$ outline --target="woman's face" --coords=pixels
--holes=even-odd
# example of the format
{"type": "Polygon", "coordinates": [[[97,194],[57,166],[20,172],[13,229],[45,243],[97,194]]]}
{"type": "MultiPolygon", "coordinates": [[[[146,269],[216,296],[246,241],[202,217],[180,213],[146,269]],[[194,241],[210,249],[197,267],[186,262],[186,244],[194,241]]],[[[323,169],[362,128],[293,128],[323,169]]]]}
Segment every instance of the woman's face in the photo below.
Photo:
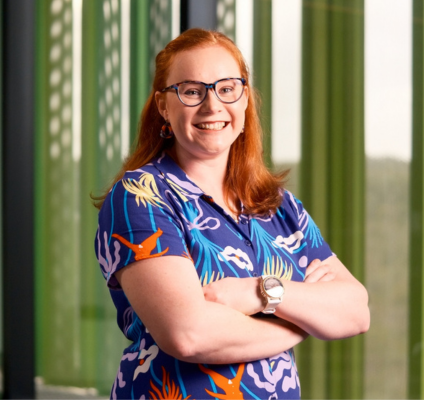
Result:
{"type": "MultiPolygon", "coordinates": [[[[175,150],[179,159],[210,159],[222,156],[227,156],[231,145],[239,135],[243,127],[245,118],[245,112],[248,102],[248,97],[246,88],[241,98],[236,103],[226,104],[218,100],[213,90],[209,89],[206,99],[199,106],[189,107],[182,104],[174,90],[163,93],[156,92],[156,100],[160,113],[171,125],[175,135],[175,150]]],[[[182,52],[177,55],[171,66],[167,82],[167,86],[185,81],[199,81],[209,84],[224,78],[240,78],[241,74],[238,64],[231,54],[221,46],[210,46],[203,48],[198,48],[182,52]]]]}

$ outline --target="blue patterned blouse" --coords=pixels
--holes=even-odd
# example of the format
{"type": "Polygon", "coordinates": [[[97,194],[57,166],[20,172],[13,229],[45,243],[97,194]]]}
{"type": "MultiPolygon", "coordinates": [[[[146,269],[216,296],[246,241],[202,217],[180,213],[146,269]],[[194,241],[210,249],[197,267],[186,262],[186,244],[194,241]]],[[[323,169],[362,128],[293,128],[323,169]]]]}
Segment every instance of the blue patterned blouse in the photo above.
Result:
{"type": "Polygon", "coordinates": [[[182,362],[164,353],[157,345],[142,322],[134,312],[114,275],[116,271],[137,260],[154,257],[173,255],[184,257],[192,260],[202,285],[227,277],[248,277],[273,274],[287,280],[303,281],[306,267],[314,259],[325,259],[332,255],[330,248],[324,241],[319,230],[300,202],[287,190],[277,214],[264,218],[241,215],[238,224],[192,181],[187,176],[170,157],[164,154],[136,171],[127,172],[122,180],[115,184],[105,201],[99,215],[99,223],[95,246],[98,260],[117,310],[119,327],[132,344],[124,350],[117,376],[112,388],[111,397],[121,399],[210,399],[300,399],[300,386],[293,350],[285,351],[272,357],[247,363],[223,365],[211,365],[182,362]]]}

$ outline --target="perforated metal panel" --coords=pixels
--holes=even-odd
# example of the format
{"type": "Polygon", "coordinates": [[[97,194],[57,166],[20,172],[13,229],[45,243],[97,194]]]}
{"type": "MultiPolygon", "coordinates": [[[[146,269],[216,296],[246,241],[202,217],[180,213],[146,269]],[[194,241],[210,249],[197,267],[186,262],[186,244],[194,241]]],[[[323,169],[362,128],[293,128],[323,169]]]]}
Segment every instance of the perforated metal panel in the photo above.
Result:
{"type": "Polygon", "coordinates": [[[67,371],[78,369],[78,357],[77,352],[66,354],[77,336],[75,330],[76,326],[72,323],[74,319],[76,297],[75,296],[76,283],[74,270],[76,261],[75,224],[74,216],[75,204],[75,171],[72,164],[72,51],[72,5],[70,1],[53,0],[50,7],[51,22],[49,35],[50,39],[49,62],[49,92],[48,161],[49,166],[47,177],[50,189],[49,202],[51,214],[49,221],[50,232],[49,261],[52,295],[52,307],[56,307],[56,312],[51,314],[52,329],[55,333],[51,339],[51,352],[59,357],[70,361],[68,367],[63,364],[56,365],[50,370],[59,376],[63,376],[67,371]],[[63,307],[63,299],[66,299],[67,306],[63,307]]]}
{"type": "Polygon", "coordinates": [[[90,193],[98,195],[103,193],[121,166],[122,141],[121,122],[122,115],[121,38],[122,33],[121,18],[121,0],[93,0],[83,2],[82,47],[82,105],[80,197],[81,224],[79,233],[80,249],[80,296],[81,352],[84,356],[81,365],[81,381],[83,386],[94,386],[104,393],[110,391],[120,355],[124,346],[125,339],[116,325],[116,312],[105,284],[99,272],[99,268],[94,253],[93,243],[97,225],[97,211],[92,205],[89,197],[90,193]]]}
{"type": "Polygon", "coordinates": [[[171,40],[171,35],[172,31],[171,28],[172,18],[171,20],[172,7],[171,0],[150,0],[150,33],[149,37],[150,55],[150,70],[151,78],[153,78],[155,66],[155,58],[159,51],[163,49],[167,43],[171,40]]]}
{"type": "MultiPolygon", "coordinates": [[[[126,342],[116,323],[116,312],[95,259],[93,244],[97,223],[97,211],[91,204],[89,194],[100,194],[119,170],[122,160],[122,116],[130,110],[124,109],[122,94],[122,0],[46,0],[37,3],[37,85],[36,224],[37,324],[37,374],[50,384],[95,387],[105,394],[109,392],[115,376],[120,356],[126,342]],[[79,11],[82,25],[75,24],[73,19],[79,11]],[[73,39],[82,37],[81,43],[73,39]]],[[[137,0],[137,15],[131,17],[131,23],[144,28],[130,31],[142,45],[132,47],[131,57],[138,62],[132,65],[132,75],[153,73],[154,57],[171,39],[171,0],[148,0],[149,8],[137,0]]],[[[135,91],[145,90],[152,82],[143,78],[143,86],[138,86],[125,96],[141,97],[135,91]]]]}
{"type": "Polygon", "coordinates": [[[68,384],[76,382],[80,360],[78,348],[78,251],[77,234],[79,221],[77,208],[78,190],[78,168],[72,156],[72,2],[68,0],[53,0],[44,3],[41,21],[45,23],[40,39],[43,39],[41,52],[43,57],[38,67],[39,72],[41,101],[45,128],[37,132],[39,154],[43,159],[38,161],[38,173],[43,175],[38,180],[42,179],[42,187],[38,187],[37,194],[38,210],[42,213],[37,216],[38,224],[44,224],[38,231],[43,236],[37,235],[35,243],[40,245],[37,268],[38,288],[45,289],[38,294],[42,310],[36,315],[41,318],[43,337],[39,338],[44,352],[40,355],[39,367],[48,380],[55,383],[62,382],[65,376],[68,384]]]}
{"type": "Polygon", "coordinates": [[[235,0],[218,0],[217,7],[217,15],[218,25],[217,29],[229,37],[233,40],[235,40],[235,29],[236,25],[235,12],[235,0]]]}
{"type": "Polygon", "coordinates": [[[102,173],[110,170],[110,169],[119,165],[121,157],[121,134],[120,130],[121,114],[121,83],[120,78],[121,74],[120,43],[120,4],[118,0],[102,0],[102,14],[103,12],[102,25],[101,40],[100,44],[101,48],[99,64],[98,85],[99,96],[98,107],[99,122],[98,133],[99,144],[100,148],[102,173]]]}

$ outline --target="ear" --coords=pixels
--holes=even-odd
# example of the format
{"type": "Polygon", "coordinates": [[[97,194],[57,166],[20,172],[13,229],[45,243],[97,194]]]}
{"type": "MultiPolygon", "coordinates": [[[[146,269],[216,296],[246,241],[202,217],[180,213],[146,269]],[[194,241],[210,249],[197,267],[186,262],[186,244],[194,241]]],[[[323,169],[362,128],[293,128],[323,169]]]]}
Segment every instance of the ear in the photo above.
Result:
{"type": "Polygon", "coordinates": [[[166,106],[166,101],[165,94],[158,91],[156,91],[155,94],[155,99],[158,110],[162,117],[166,120],[168,119],[168,114],[166,106]]]}
{"type": "Polygon", "coordinates": [[[244,91],[243,96],[245,96],[245,110],[247,109],[249,97],[249,92],[247,87],[245,87],[244,91]]]}

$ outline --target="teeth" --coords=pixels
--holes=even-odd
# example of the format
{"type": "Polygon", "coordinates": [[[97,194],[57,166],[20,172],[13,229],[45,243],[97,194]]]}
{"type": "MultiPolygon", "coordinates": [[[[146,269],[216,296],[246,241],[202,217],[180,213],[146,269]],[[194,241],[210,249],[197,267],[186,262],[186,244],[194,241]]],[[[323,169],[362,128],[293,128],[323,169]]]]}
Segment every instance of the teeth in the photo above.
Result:
{"type": "Polygon", "coordinates": [[[198,124],[197,127],[201,129],[216,130],[221,130],[224,128],[225,124],[225,122],[218,122],[214,123],[206,123],[198,124]]]}

